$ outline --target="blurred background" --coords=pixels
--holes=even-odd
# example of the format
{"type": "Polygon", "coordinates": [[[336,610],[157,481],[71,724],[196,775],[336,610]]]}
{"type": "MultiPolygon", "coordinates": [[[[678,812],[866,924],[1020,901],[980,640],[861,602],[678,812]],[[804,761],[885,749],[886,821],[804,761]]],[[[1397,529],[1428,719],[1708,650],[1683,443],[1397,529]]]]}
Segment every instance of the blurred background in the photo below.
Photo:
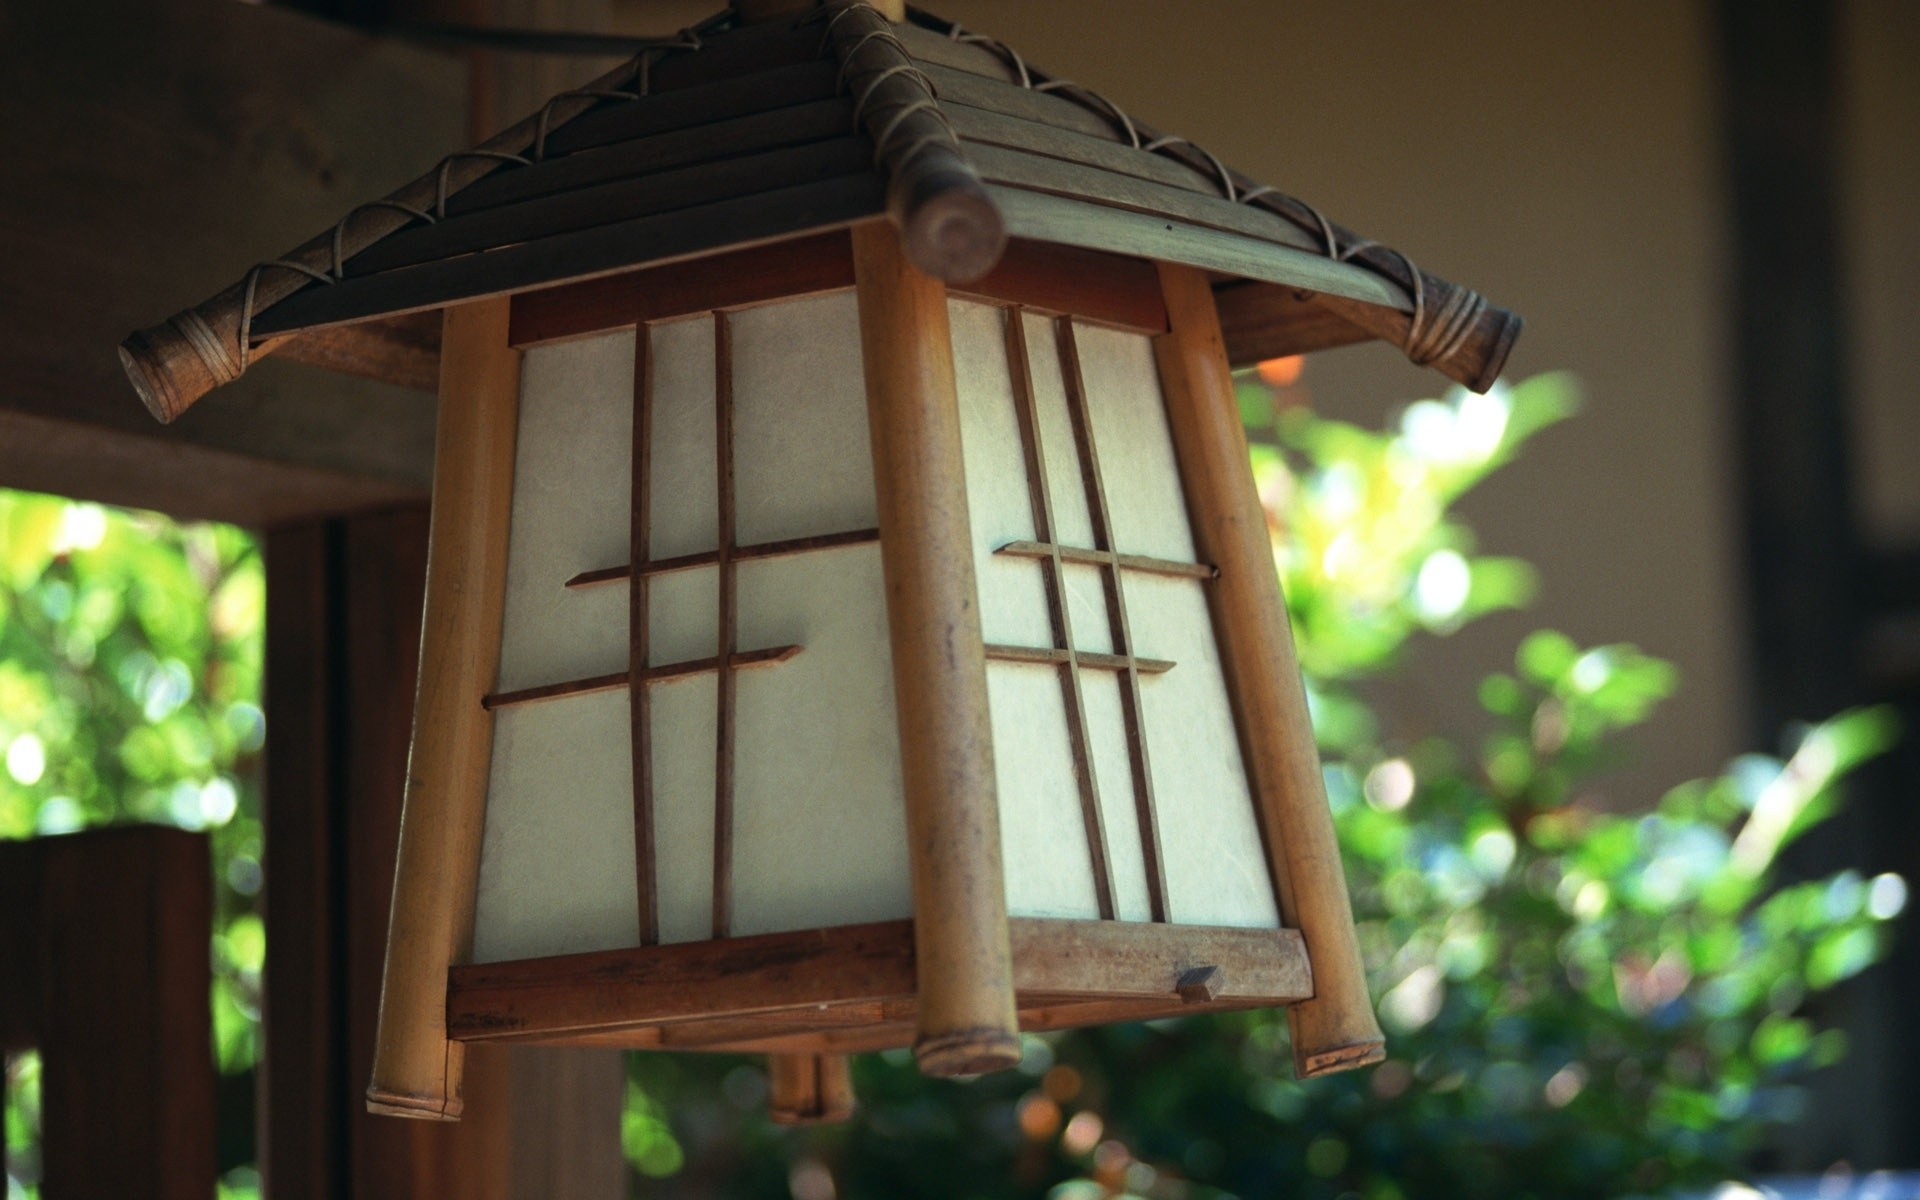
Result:
{"type": "MultiPolygon", "coordinates": [[[[1305,642],[1314,637],[1303,594],[1327,594],[1325,694],[1365,705],[1366,727],[1322,732],[1331,761],[1377,789],[1409,772],[1471,781],[1486,811],[1506,811],[1534,782],[1500,783],[1485,748],[1563,691],[1589,647],[1629,645],[1675,669],[1652,683],[1624,649],[1608,660],[1634,694],[1598,718],[1572,796],[1584,811],[1638,818],[1686,779],[1735,780],[1741,754],[1794,755],[1809,724],[1870,704],[1901,715],[1908,735],[1880,754],[1886,724],[1839,726],[1859,757],[1840,811],[1768,862],[1770,886],[1851,873],[1864,890],[1807,916],[1806,942],[1873,916],[1872,881],[1920,875],[1920,402],[1911,365],[1920,348],[1920,6],[1900,0],[1275,4],[1252,0],[946,0],[932,10],[1010,43],[1043,69],[1075,79],[1527,318],[1508,377],[1533,381],[1533,401],[1502,398],[1501,431],[1422,501],[1442,511],[1418,538],[1373,547],[1404,629],[1377,663],[1352,657],[1332,640],[1363,598],[1314,562],[1283,560],[1305,642]],[[1420,609],[1420,570],[1436,551],[1532,563],[1533,574],[1473,612],[1420,609]],[[1487,704],[1483,677],[1507,672],[1531,699],[1487,704]]],[[[287,246],[608,65],[593,58],[466,52],[402,35],[432,23],[661,35],[707,16],[712,0],[322,0],[271,6],[214,0],[18,0],[0,12],[0,105],[17,144],[1,194],[0,485],[282,532],[327,521],[351,560],[355,519],[419,506],[431,457],[432,398],[269,361],[162,436],[119,380],[111,349],[126,330],[216,291],[264,247],[287,246]]],[[[1920,938],[1909,920],[1848,969],[1762,1004],[1844,1032],[1851,1053],[1807,1077],[1812,1096],[1756,1135],[1761,1170],[1920,1168],[1911,997],[1920,993],[1920,938]]],[[[1277,529],[1339,518],[1325,490],[1381,455],[1433,453],[1435,379],[1378,344],[1331,352],[1246,382],[1249,434],[1267,447],[1277,529]],[[1326,422],[1351,422],[1381,440],[1335,446],[1326,422]]],[[[718,1105],[752,1081],[650,1077],[638,1067],[626,1109],[629,1158],[672,1140],[680,1183],[645,1193],[834,1196],[835,1173],[684,1174],[700,1139],[672,1123],[673,1097],[718,1105]]],[[[191,826],[258,816],[259,746],[243,726],[258,696],[201,691],[225,756],[152,768],[195,784],[191,826]]],[[[55,505],[6,527],[18,594],[65,580],[94,518],[55,505]]],[[[128,518],[195,561],[202,601],[260,566],[234,535],[128,518]]],[[[1025,1084],[980,1100],[1018,1143],[1036,1093],[1059,1110],[1049,1146],[1072,1131],[1074,1098],[1048,1059],[1025,1084]]],[[[1180,1159],[1148,1137],[1114,1140],[1097,1131],[1019,1195],[1083,1174],[1109,1140],[1138,1162],[1180,1159]]],[[[72,828],[23,759],[6,836],[72,828]]],[[[1362,1150],[1363,1112],[1339,1145],[1297,1169],[1334,1187],[1362,1150]]],[[[0,740],[12,746],[48,706],[0,691],[0,740]]],[[[745,1161],[833,1162],[827,1150],[745,1149],[722,1138],[712,1151],[745,1161]]],[[[1724,813],[1698,805],[1684,816],[1737,831],[1780,765],[1724,813]]],[[[1075,1079],[1135,1068],[1134,1050],[1088,1044],[1075,1079]]],[[[1445,920],[1443,888],[1403,912],[1380,900],[1382,945],[1395,918],[1445,920]]],[[[263,968],[253,929],[228,930],[232,978],[263,968]]],[[[1260,1032],[1190,1035],[1246,1066],[1260,1032]]],[[[149,721],[144,666],[128,675],[134,724],[149,721]]],[[[224,619],[258,639],[260,619],[229,593],[224,619]]],[[[1421,969],[1382,951],[1380,983],[1391,988],[1421,969]]],[[[312,1194],[379,1193],[351,1171],[312,1194]]],[[[87,818],[171,812],[115,799],[87,818]]],[[[865,1083],[883,1097],[907,1085],[881,1065],[865,1083]]],[[[1382,887],[1405,841],[1377,845],[1382,887]]],[[[1470,848],[1477,808],[1450,811],[1470,848]]],[[[1367,792],[1361,809],[1420,817],[1367,792]]],[[[1206,1154],[1161,1178],[1208,1176],[1206,1154]]],[[[1621,877],[1661,859],[1645,845],[1621,877]]],[[[1807,803],[1846,765],[1828,761],[1807,803]]],[[[1540,1095],[1562,1068],[1535,1063],[1540,1095]]],[[[1098,1187],[1129,1190],[1124,1163],[1098,1187]]],[[[1152,1112],[1119,1105],[1137,1133],[1152,1112]]]]}

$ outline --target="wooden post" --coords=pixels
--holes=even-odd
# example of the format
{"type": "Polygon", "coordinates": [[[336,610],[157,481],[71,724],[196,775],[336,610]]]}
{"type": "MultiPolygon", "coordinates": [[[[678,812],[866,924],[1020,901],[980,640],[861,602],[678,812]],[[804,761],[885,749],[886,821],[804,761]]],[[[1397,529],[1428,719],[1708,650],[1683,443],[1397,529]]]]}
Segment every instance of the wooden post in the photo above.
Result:
{"type": "Polygon", "coordinates": [[[461,1110],[461,1047],[445,1037],[445,1010],[448,966],[465,958],[470,942],[491,747],[492,721],[479,702],[497,680],[518,402],[519,354],[508,345],[509,306],[504,296],[448,308],[443,333],[435,469],[420,665],[372,1079],[367,1094],[371,1111],[429,1119],[456,1120],[461,1110]]]}
{"type": "Polygon", "coordinates": [[[834,1123],[844,1121],[852,1115],[854,1100],[848,1058],[844,1054],[773,1054],[769,1058],[769,1116],[775,1123],[789,1125],[834,1123]]]}
{"type": "Polygon", "coordinates": [[[1297,1074],[1304,1078],[1375,1062],[1384,1057],[1384,1041],[1368,996],[1343,870],[1264,514],[1255,490],[1213,294],[1203,271],[1164,263],[1159,267],[1170,327],[1154,345],[1199,555],[1220,571],[1208,594],[1284,920],[1303,935],[1314,980],[1314,997],[1288,1009],[1297,1074]]]}
{"type": "Polygon", "coordinates": [[[918,1023],[915,1053],[923,1071],[935,1075],[970,1074],[1012,1066],[1019,1058],[984,652],[965,490],[958,405],[945,286],[910,264],[894,226],[876,222],[853,230],[853,247],[890,631],[914,897],[918,1023]]]}
{"type": "Polygon", "coordinates": [[[212,1194],[216,1172],[216,1089],[209,1009],[212,871],[206,834],[145,826],[125,826],[0,844],[0,1054],[36,1046],[42,1055],[43,1194],[48,1197],[141,1197],[156,1200],[202,1200],[212,1194]]]}

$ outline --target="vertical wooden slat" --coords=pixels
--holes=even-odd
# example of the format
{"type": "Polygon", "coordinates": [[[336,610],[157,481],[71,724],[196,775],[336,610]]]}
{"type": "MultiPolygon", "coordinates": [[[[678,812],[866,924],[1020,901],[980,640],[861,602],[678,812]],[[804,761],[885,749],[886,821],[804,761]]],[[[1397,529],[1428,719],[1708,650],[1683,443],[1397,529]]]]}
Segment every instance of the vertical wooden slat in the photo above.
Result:
{"type": "Polygon", "coordinates": [[[211,868],[205,835],[134,826],[44,839],[5,848],[0,868],[38,876],[39,1009],[36,1039],[42,1054],[43,1192],[50,1199],[99,1196],[200,1200],[212,1193],[215,1171],[214,1069],[207,1001],[210,986],[211,868]]]}
{"type": "Polygon", "coordinates": [[[1215,564],[1220,572],[1208,595],[1283,916],[1304,937],[1314,978],[1315,996],[1289,1009],[1296,1071],[1304,1078],[1380,1060],[1385,1044],[1370,1003],[1342,866],[1263,510],[1256,495],[1213,295],[1202,271],[1161,263],[1160,272],[1171,328],[1154,341],[1169,420],[1200,558],[1215,564]]]}
{"type": "Polygon", "coordinates": [[[360,1063],[349,1064],[344,1038],[345,989],[336,904],[344,850],[336,831],[339,756],[334,738],[337,709],[331,701],[341,668],[335,665],[338,564],[330,550],[340,542],[341,522],[315,522],[275,529],[265,539],[267,594],[265,702],[269,731],[265,749],[263,888],[262,905],[266,934],[257,1118],[263,1193],[279,1200],[316,1200],[344,1195],[349,1165],[346,1126],[352,1115],[344,1098],[357,1095],[360,1063]]]}
{"type": "Polygon", "coordinates": [[[432,520],[417,695],[373,1075],[367,1098],[376,1111],[440,1120],[457,1118],[461,1107],[461,1048],[445,1035],[446,968],[464,957],[469,947],[493,726],[479,702],[497,680],[519,384],[519,353],[508,345],[509,302],[504,297],[450,307],[445,317],[432,520]]]}
{"type": "Polygon", "coordinates": [[[856,279],[914,893],[918,1024],[915,1052],[922,1070],[935,1075],[972,1073],[1012,1066],[1019,1056],[983,642],[973,566],[952,345],[945,287],[910,264],[893,226],[874,222],[853,230],[856,279]]]}
{"type": "Polygon", "coordinates": [[[852,1115],[854,1100],[848,1057],[840,1054],[791,1053],[769,1055],[769,1115],[774,1122],[788,1125],[833,1123],[844,1121],[852,1115]]]}
{"type": "Polygon", "coordinates": [[[637,883],[641,945],[654,945],[659,941],[658,862],[655,836],[651,733],[650,689],[643,678],[650,659],[649,574],[643,568],[650,558],[652,420],[654,407],[652,330],[644,323],[636,328],[631,484],[629,638],[629,681],[631,752],[637,883]]]}
{"type": "MultiPolygon", "coordinates": [[[[1167,886],[1142,711],[1139,662],[1136,656],[1126,603],[1122,570],[1116,561],[1099,567],[1114,653],[1126,660],[1121,680],[1122,713],[1152,920],[1168,921],[1167,886]]],[[[1115,552],[1108,504],[1088,409],[1088,399],[1071,316],[1056,318],[1057,343],[1067,400],[1067,407],[1076,442],[1095,550],[1115,552]]]]}
{"type": "Polygon", "coordinates": [[[736,718],[737,583],[734,556],[735,545],[734,420],[731,323],[725,312],[714,313],[717,512],[718,533],[716,551],[718,602],[716,665],[716,765],[712,917],[712,937],[729,937],[731,924],[736,718]]]}
{"type": "Polygon", "coordinates": [[[1115,917],[1110,865],[1096,775],[1093,768],[1082,676],[1065,589],[1064,571],[1055,523],[1044,447],[1034,400],[1031,363],[1024,327],[1024,309],[1014,305],[1005,311],[1007,352],[1015,411],[1022,441],[1036,539],[1048,549],[1040,564],[1053,644],[1065,650],[1066,660],[1058,673],[1067,714],[1069,741],[1088,845],[1098,913],[1103,920],[1115,917]]]}

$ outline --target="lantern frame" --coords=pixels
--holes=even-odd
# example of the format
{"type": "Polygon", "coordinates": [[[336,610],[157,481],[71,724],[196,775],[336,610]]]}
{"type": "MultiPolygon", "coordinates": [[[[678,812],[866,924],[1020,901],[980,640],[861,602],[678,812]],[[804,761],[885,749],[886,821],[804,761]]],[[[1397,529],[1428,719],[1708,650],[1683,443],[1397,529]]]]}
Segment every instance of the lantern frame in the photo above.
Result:
{"type": "MultiPolygon", "coordinates": [[[[1519,331],[1519,319],[1231,170],[1191,141],[1159,134],[1085,88],[1038,73],[1007,47],[918,13],[898,26],[859,0],[837,0],[808,15],[728,32],[725,14],[589,85],[388,198],[355,209],[333,229],[202,305],[126,340],[122,360],[147,406],[164,421],[273,350],[371,369],[433,309],[442,310],[435,476],[420,678],[370,1106],[399,1116],[458,1117],[462,1046],[469,1041],[544,1042],[774,1053],[776,1114],[805,1121],[845,1110],[844,1053],[910,1044],[929,1073],[960,1074],[1012,1064],[1020,1031],[1285,1004],[1298,1074],[1309,1077],[1382,1057],[1266,524],[1251,476],[1229,363],[1382,338],[1473,388],[1490,387],[1519,331]],[[598,680],[497,691],[523,348],[710,313],[724,338],[728,313],[851,288],[857,298],[914,896],[912,919],[731,938],[718,886],[714,941],[662,945],[645,895],[639,947],[502,962],[470,962],[494,709],[595,686],[632,686],[637,859],[654,854],[645,764],[648,662],[643,586],[631,589],[628,670],[598,680]],[[1108,541],[1068,548],[1041,536],[1021,553],[1095,563],[1126,631],[1118,575],[1145,566],[1201,577],[1281,930],[1167,924],[1163,883],[1149,923],[1008,917],[985,678],[988,658],[971,553],[948,300],[981,300],[1019,314],[1049,315],[1068,338],[1082,321],[1149,336],[1196,554],[1193,563],[1138,562],[1108,541]]],[[[635,487],[631,560],[573,581],[640,580],[648,569],[644,489],[635,487]]],[[[1079,653],[1067,636],[1064,662],[1116,668],[1136,705],[1145,658],[1079,653]]],[[[674,670],[717,670],[723,686],[747,660],[723,627],[720,651],[674,670]]],[[[725,570],[739,548],[725,519],[713,560],[725,570]]],[[[1152,796],[1139,796],[1152,891],[1152,796]]],[[[635,397],[649,387],[643,335],[635,397]]]]}

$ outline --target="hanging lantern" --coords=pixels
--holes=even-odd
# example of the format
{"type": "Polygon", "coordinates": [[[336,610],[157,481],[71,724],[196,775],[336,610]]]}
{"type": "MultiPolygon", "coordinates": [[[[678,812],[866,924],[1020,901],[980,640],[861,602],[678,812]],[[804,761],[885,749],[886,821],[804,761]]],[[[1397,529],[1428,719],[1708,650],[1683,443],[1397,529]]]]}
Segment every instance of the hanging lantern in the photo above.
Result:
{"type": "Polygon", "coordinates": [[[399,1116],[457,1117],[461,1046],[484,1040],[769,1053],[776,1117],[810,1121],[847,1112],[845,1054],[911,1045],[927,1073],[964,1075],[1013,1065],[1022,1031],[1286,1005],[1302,1076],[1376,1062],[1381,1054],[1301,685],[1230,379],[1231,365],[1379,337],[1479,390],[1496,377],[1520,322],[1077,86],[1042,74],[1001,44],[916,12],[744,2],[432,172],[122,349],[131,379],[163,420],[268,352],[379,366],[428,311],[441,310],[438,435],[422,657],[371,1105],[399,1116]]]}

